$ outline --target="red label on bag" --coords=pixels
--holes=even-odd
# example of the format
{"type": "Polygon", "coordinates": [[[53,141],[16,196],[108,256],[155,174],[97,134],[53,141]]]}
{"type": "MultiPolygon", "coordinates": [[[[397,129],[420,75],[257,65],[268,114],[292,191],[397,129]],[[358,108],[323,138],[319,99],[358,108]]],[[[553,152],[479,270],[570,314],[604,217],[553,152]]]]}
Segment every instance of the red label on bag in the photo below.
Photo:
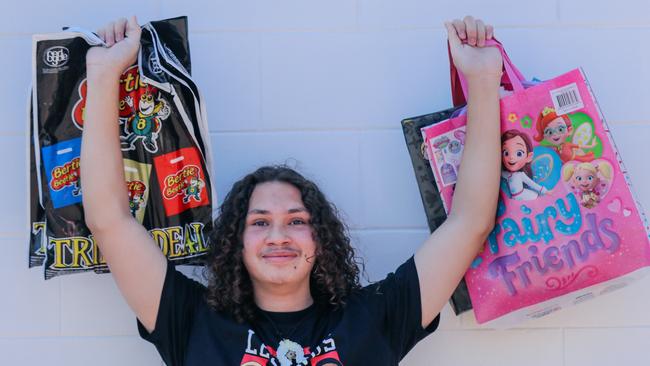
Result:
{"type": "Polygon", "coordinates": [[[201,161],[199,153],[195,147],[185,148],[166,154],[154,158],[154,163],[157,173],[158,181],[163,197],[163,203],[166,215],[170,216],[178,214],[188,209],[202,206],[210,204],[206,188],[205,176],[201,167],[201,161]]]}

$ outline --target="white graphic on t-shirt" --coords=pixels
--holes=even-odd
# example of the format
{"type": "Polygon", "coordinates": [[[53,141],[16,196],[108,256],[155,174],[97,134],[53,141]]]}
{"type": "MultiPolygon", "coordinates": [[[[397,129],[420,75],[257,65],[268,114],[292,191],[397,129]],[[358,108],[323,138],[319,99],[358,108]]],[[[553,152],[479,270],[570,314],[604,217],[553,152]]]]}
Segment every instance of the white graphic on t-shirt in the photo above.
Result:
{"type": "Polygon", "coordinates": [[[297,343],[284,338],[279,344],[277,351],[277,358],[280,362],[280,366],[287,366],[307,364],[308,360],[304,356],[303,351],[303,347],[297,343]]]}
{"type": "Polygon", "coordinates": [[[302,346],[296,342],[284,338],[278,345],[277,350],[265,345],[256,335],[252,329],[249,328],[245,351],[240,365],[245,366],[300,366],[321,365],[325,366],[336,365],[342,365],[337,351],[335,342],[331,335],[322,341],[315,347],[311,348],[302,346]]]}

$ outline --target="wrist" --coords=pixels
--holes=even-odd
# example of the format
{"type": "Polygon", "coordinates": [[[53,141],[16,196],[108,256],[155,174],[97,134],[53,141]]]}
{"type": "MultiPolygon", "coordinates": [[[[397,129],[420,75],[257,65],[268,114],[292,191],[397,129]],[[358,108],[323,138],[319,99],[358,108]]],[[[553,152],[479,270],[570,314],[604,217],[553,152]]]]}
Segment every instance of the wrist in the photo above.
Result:
{"type": "Polygon", "coordinates": [[[497,73],[484,73],[465,75],[468,85],[477,84],[483,86],[495,86],[498,88],[501,82],[502,76],[502,71],[497,73]]]}
{"type": "Polygon", "coordinates": [[[94,84],[101,83],[115,83],[119,82],[121,72],[111,68],[107,67],[102,67],[95,65],[87,65],[87,81],[94,84]]]}

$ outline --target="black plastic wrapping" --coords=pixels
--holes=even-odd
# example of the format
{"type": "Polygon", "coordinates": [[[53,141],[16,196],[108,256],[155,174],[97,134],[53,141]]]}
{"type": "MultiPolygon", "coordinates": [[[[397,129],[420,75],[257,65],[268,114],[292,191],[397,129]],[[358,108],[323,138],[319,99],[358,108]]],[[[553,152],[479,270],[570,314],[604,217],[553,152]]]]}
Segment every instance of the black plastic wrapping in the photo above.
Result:
{"type": "Polygon", "coordinates": [[[45,211],[39,199],[39,189],[37,171],[37,166],[35,160],[34,144],[33,135],[33,125],[31,122],[33,118],[32,98],[29,99],[28,113],[29,143],[30,168],[29,175],[30,199],[29,205],[30,221],[29,225],[30,235],[28,257],[28,263],[30,268],[42,265],[45,259],[45,211]]]}
{"type": "MultiPolygon", "coordinates": [[[[445,220],[447,216],[428,161],[424,147],[424,140],[421,132],[421,128],[449,119],[454,112],[464,107],[460,106],[433,113],[406,119],[401,122],[406,143],[413,167],[416,179],[424,207],[427,223],[431,232],[435,231],[445,220]]],[[[472,306],[464,278],[451,296],[450,302],[454,311],[457,315],[464,312],[472,309],[472,306]]]]}

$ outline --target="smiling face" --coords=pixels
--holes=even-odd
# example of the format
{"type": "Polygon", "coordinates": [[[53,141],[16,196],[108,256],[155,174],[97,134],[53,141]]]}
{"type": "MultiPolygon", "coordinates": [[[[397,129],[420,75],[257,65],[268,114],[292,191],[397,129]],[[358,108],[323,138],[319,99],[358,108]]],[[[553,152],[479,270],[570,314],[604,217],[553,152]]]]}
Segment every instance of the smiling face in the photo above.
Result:
{"type": "Polygon", "coordinates": [[[564,143],[571,133],[571,127],[567,125],[564,119],[560,117],[557,117],[550,122],[544,129],[544,139],[553,144],[558,145],[564,143]]]}
{"type": "Polygon", "coordinates": [[[502,164],[505,169],[511,172],[517,172],[524,168],[525,165],[533,161],[533,152],[528,152],[526,144],[521,136],[516,136],[503,142],[502,147],[502,164]]]}
{"type": "Polygon", "coordinates": [[[243,262],[250,276],[254,290],[262,287],[267,288],[279,285],[292,287],[309,288],[310,275],[315,261],[314,255],[317,247],[310,222],[310,215],[303,203],[300,191],[291,184],[273,181],[258,184],[254,189],[251,195],[243,235],[243,262]]]}
{"type": "Polygon", "coordinates": [[[153,95],[147,92],[147,93],[141,95],[141,96],[138,107],[140,112],[143,114],[148,115],[152,113],[154,108],[154,102],[153,95]]]}
{"type": "Polygon", "coordinates": [[[595,172],[593,172],[588,169],[577,169],[574,174],[572,178],[572,182],[575,187],[583,191],[590,191],[594,189],[599,183],[599,179],[595,172]]]}

